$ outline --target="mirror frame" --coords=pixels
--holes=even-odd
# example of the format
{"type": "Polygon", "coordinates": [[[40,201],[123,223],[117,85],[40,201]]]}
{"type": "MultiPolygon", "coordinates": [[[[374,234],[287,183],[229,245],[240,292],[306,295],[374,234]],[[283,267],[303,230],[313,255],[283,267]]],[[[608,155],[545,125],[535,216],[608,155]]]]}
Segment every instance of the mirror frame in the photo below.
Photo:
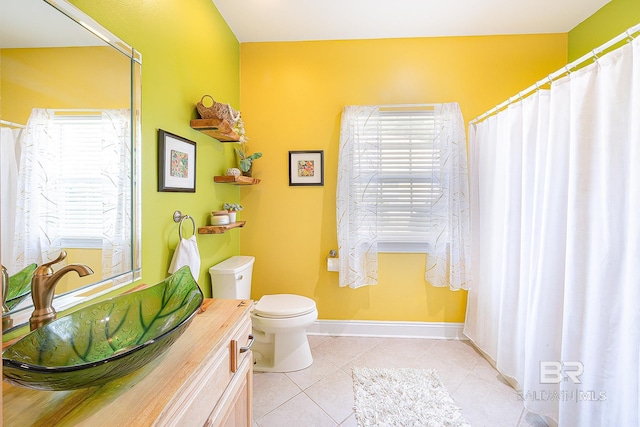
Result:
{"type": "MultiPolygon", "coordinates": [[[[132,224],[132,269],[108,279],[102,280],[73,291],[58,295],[54,299],[54,307],[58,313],[67,310],[77,305],[82,304],[132,283],[142,278],[141,239],[141,99],[142,54],[116,36],[78,8],[66,0],[41,0],[51,6],[130,59],[131,82],[130,95],[131,127],[131,170],[132,210],[131,214],[132,224]]],[[[29,306],[11,312],[10,315],[13,320],[13,326],[3,333],[7,333],[27,325],[34,306],[29,306]]]]}

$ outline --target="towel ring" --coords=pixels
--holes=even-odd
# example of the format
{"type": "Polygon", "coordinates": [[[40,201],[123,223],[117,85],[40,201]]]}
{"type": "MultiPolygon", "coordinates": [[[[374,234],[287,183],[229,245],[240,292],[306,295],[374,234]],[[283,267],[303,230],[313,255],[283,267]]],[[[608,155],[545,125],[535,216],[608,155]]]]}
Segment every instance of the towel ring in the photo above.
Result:
{"type": "Polygon", "coordinates": [[[175,211],[173,216],[174,222],[179,222],[179,237],[182,241],[183,236],[182,233],[182,228],[183,224],[186,219],[190,219],[192,223],[193,227],[193,236],[194,234],[195,236],[197,227],[194,218],[188,215],[184,215],[179,211],[175,211]]]}

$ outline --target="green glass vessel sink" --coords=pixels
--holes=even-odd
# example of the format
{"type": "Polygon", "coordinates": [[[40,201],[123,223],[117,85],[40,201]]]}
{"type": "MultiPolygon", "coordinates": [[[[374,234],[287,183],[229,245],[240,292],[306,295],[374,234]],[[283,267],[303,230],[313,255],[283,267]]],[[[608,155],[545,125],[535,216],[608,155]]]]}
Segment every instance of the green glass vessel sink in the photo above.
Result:
{"type": "Polygon", "coordinates": [[[172,345],[186,329],[202,304],[204,298],[188,267],[183,267],[162,282],[147,288],[84,307],[33,331],[6,349],[2,355],[4,380],[17,385],[40,390],[67,390],[97,386],[128,374],[142,367],[160,355],[172,345]]]}
{"type": "Polygon", "coordinates": [[[9,286],[6,301],[6,305],[9,310],[10,311],[23,301],[30,293],[31,289],[31,280],[34,272],[37,267],[37,264],[33,263],[23,269],[9,278],[9,286]]]}

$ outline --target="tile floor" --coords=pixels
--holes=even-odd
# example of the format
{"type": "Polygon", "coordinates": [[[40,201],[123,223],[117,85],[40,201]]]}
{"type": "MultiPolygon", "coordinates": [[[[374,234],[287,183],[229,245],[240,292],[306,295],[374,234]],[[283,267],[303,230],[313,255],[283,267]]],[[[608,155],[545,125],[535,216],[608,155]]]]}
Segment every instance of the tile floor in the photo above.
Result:
{"type": "Polygon", "coordinates": [[[462,410],[467,421],[474,427],[539,427],[546,426],[542,419],[524,410],[516,392],[486,360],[467,341],[387,338],[309,336],[314,362],[308,369],[287,373],[255,373],[253,396],[254,427],[289,427],[356,426],[351,373],[351,367],[390,368],[400,367],[411,368],[436,369],[444,385],[462,410]]]}

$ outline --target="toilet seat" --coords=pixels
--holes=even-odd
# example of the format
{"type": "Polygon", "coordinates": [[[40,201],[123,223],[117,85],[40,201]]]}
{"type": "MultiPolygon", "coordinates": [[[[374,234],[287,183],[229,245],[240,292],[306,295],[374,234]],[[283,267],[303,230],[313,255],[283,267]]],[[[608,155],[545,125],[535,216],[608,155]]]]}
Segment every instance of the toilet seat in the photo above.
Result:
{"type": "Polygon", "coordinates": [[[276,319],[298,317],[314,312],[317,308],[314,300],[300,295],[284,294],[277,294],[273,295],[265,295],[254,305],[253,314],[259,317],[276,319]]]}

